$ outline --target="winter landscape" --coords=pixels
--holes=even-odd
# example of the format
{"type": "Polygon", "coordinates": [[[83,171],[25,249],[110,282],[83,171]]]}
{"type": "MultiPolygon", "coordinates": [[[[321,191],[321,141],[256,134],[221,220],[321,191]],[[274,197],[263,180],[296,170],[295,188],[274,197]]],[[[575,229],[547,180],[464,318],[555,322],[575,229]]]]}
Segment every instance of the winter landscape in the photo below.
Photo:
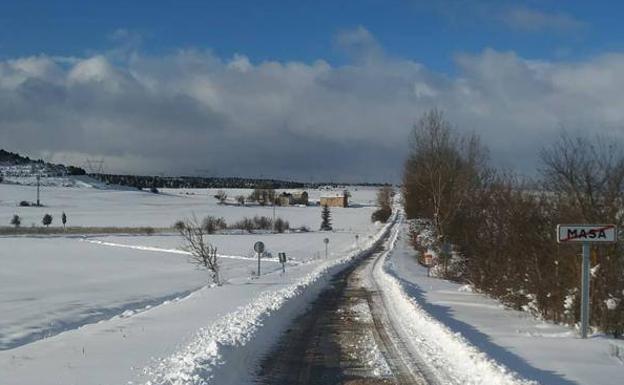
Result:
{"type": "Polygon", "coordinates": [[[51,2],[33,1],[0,3],[0,385],[615,385],[624,380],[624,55],[621,44],[624,32],[618,17],[624,7],[610,2],[480,0],[311,2],[251,1],[51,2]]]}

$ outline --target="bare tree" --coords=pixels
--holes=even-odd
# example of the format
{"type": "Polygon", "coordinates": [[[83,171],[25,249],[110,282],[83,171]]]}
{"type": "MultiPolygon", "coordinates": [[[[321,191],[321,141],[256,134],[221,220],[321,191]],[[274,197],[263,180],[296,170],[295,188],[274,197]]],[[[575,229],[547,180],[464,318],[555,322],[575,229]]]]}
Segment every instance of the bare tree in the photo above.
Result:
{"type": "Polygon", "coordinates": [[[423,217],[432,219],[438,235],[443,240],[447,234],[447,227],[464,204],[470,191],[478,187],[479,178],[487,157],[487,152],[476,135],[459,135],[445,118],[441,111],[433,109],[422,116],[412,131],[410,154],[405,166],[404,179],[404,191],[406,211],[409,218],[423,217]]]}
{"type": "Polygon", "coordinates": [[[373,222],[379,221],[385,223],[390,217],[392,213],[392,201],[393,191],[392,187],[388,186],[384,186],[378,190],[376,200],[377,198],[377,204],[379,208],[372,214],[371,218],[373,222]]]}
{"type": "Polygon", "coordinates": [[[621,224],[620,208],[624,200],[624,149],[620,142],[604,137],[586,138],[570,136],[567,132],[563,131],[558,140],[550,146],[543,149],[540,154],[544,167],[542,171],[547,189],[565,198],[578,207],[583,220],[591,222],[595,221],[599,222],[607,220],[621,224]]]}
{"type": "Polygon", "coordinates": [[[175,227],[178,231],[185,241],[184,249],[190,253],[190,257],[189,261],[194,264],[209,271],[214,283],[221,286],[220,273],[220,269],[217,252],[217,248],[208,242],[207,238],[208,234],[206,230],[198,221],[196,217],[181,222],[177,222],[175,227]]]}
{"type": "Polygon", "coordinates": [[[213,197],[219,201],[219,204],[224,204],[227,199],[227,195],[224,190],[219,190],[213,197]]]}

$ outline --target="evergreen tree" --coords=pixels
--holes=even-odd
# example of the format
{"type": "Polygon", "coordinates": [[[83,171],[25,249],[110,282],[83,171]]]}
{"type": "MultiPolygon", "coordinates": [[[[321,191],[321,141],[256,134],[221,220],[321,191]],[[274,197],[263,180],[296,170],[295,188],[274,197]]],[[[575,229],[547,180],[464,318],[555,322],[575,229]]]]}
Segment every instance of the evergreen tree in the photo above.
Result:
{"type": "Polygon", "coordinates": [[[49,214],[45,214],[42,220],[42,224],[47,227],[52,223],[53,217],[49,214]]]}
{"type": "Polygon", "coordinates": [[[13,216],[10,223],[12,225],[16,228],[18,228],[21,224],[21,217],[20,219],[19,215],[13,215],[13,216]]]}
{"type": "Polygon", "coordinates": [[[64,229],[66,226],[67,220],[67,216],[65,212],[62,213],[62,218],[61,218],[64,229]]]}
{"type": "Polygon", "coordinates": [[[331,221],[331,213],[329,207],[326,205],[324,205],[322,211],[321,215],[322,221],[320,228],[320,230],[325,231],[330,231],[332,230],[331,221]]]}

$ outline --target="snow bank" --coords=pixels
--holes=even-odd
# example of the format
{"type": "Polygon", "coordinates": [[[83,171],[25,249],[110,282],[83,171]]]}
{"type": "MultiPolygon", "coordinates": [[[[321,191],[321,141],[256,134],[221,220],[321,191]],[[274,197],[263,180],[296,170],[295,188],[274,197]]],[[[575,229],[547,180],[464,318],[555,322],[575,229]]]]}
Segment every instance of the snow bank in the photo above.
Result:
{"type": "Polygon", "coordinates": [[[374,274],[380,286],[384,288],[383,292],[384,302],[389,305],[392,317],[399,325],[399,330],[404,333],[402,337],[433,371],[435,376],[444,384],[460,384],[464,385],[491,384],[504,385],[537,384],[522,379],[505,367],[500,365],[473,346],[459,333],[454,333],[443,324],[431,316],[412,298],[404,291],[400,282],[388,268],[388,258],[397,242],[400,226],[397,226],[392,238],[390,251],[384,257],[384,263],[377,266],[374,274]]]}
{"type": "Polygon", "coordinates": [[[263,293],[257,300],[223,317],[208,328],[199,330],[193,341],[170,356],[156,360],[155,364],[144,369],[148,385],[163,384],[177,385],[242,384],[250,382],[254,373],[252,371],[262,354],[269,352],[277,341],[280,334],[296,317],[304,312],[308,305],[326,286],[333,276],[349,266],[354,261],[369,254],[372,250],[390,231],[396,223],[396,211],[390,221],[373,237],[367,240],[362,248],[343,257],[323,263],[312,272],[304,276],[296,283],[282,289],[263,293]],[[250,368],[249,372],[240,368],[250,368]]]}

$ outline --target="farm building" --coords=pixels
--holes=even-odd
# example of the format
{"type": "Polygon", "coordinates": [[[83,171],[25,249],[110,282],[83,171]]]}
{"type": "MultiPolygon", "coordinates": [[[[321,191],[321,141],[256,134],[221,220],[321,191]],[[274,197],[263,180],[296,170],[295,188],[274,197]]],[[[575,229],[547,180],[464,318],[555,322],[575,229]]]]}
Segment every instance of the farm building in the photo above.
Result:
{"type": "Polygon", "coordinates": [[[284,192],[278,196],[278,202],[277,202],[280,206],[299,205],[308,205],[308,193],[304,191],[297,191],[290,193],[284,192]]]}
{"type": "Polygon", "coordinates": [[[337,207],[348,207],[348,198],[349,194],[346,190],[344,192],[338,193],[326,193],[320,196],[320,206],[337,207]]]}

